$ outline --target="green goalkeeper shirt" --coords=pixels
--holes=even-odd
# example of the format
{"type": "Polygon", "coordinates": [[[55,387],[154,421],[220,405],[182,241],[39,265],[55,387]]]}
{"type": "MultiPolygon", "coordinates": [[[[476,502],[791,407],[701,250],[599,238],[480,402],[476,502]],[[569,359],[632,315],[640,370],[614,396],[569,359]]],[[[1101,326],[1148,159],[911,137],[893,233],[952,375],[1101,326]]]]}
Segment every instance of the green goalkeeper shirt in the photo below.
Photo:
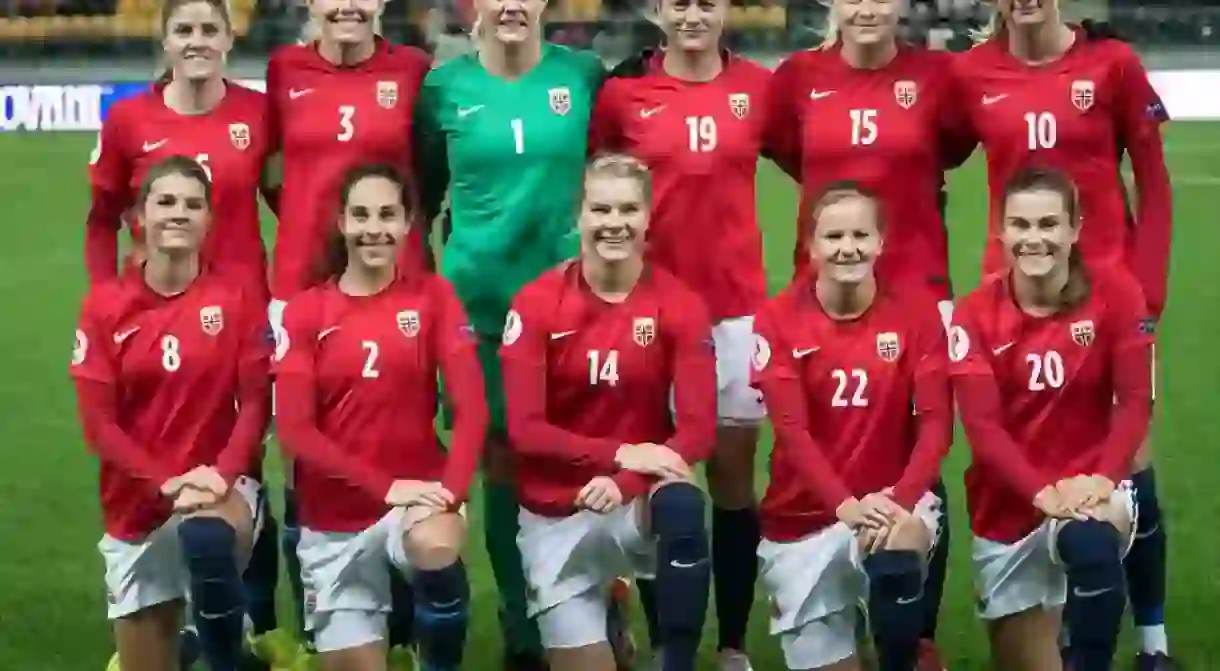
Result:
{"type": "Polygon", "coordinates": [[[434,217],[447,189],[452,227],[442,253],[441,274],[452,282],[475,330],[483,336],[499,336],[514,293],[551,266],[578,253],[579,241],[575,228],[582,186],[590,111],[605,71],[597,55],[544,43],[540,62],[519,79],[508,80],[487,73],[476,54],[463,55],[432,70],[424,81],[415,117],[420,187],[425,215],[434,217]]]}

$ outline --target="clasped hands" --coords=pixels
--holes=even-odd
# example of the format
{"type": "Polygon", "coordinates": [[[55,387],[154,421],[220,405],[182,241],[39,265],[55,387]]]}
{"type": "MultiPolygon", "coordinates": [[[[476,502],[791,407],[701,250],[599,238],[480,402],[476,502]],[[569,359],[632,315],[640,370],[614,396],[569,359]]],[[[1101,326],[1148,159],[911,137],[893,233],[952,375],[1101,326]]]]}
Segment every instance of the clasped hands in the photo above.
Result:
{"type": "Polygon", "coordinates": [[[161,494],[172,501],[174,513],[187,514],[216,506],[228,496],[230,485],[215,467],[205,465],[196,467],[186,473],[171,478],[160,485],[161,494]]]}
{"type": "Polygon", "coordinates": [[[1046,516],[1050,518],[1083,520],[1092,519],[1104,519],[1101,509],[1109,500],[1116,489],[1116,483],[1102,475],[1081,475],[1063,479],[1053,485],[1047,486],[1037,493],[1032,504],[1046,516]]]}
{"type": "Polygon", "coordinates": [[[891,531],[901,522],[912,514],[893,500],[893,488],[887,488],[881,491],[869,494],[859,499],[852,497],[843,502],[835,511],[836,517],[845,524],[860,538],[863,549],[868,552],[884,548],[891,531]]]}
{"type": "MultiPolygon", "coordinates": [[[[615,463],[620,469],[652,476],[665,480],[693,480],[693,474],[691,468],[680,455],[667,446],[653,443],[622,444],[615,453],[615,463]]],[[[575,503],[577,508],[604,514],[611,512],[623,504],[623,494],[613,479],[606,476],[596,476],[577,495],[575,503]]]]}

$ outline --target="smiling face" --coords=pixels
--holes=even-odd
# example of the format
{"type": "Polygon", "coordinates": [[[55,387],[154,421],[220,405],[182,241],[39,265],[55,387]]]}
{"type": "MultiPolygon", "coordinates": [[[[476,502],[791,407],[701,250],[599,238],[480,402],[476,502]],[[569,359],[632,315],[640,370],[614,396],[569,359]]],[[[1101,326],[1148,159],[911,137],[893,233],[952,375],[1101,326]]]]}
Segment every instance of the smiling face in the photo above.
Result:
{"type": "Polygon", "coordinates": [[[409,229],[408,214],[403,202],[403,187],[385,176],[367,176],[352,184],[346,192],[339,224],[348,252],[348,266],[361,266],[367,269],[379,269],[393,266],[396,262],[399,250],[409,229]]]}
{"type": "Polygon", "coordinates": [[[1070,205],[1060,193],[1047,187],[1012,192],[1005,200],[1002,240],[1016,271],[1030,278],[1045,278],[1067,269],[1072,249],[1079,237],[1079,229],[1073,218],[1070,205]]]}
{"type": "Polygon", "coordinates": [[[879,44],[893,41],[896,35],[901,5],[906,0],[834,0],[831,11],[843,42],[859,45],[879,44]]]}
{"type": "Polygon", "coordinates": [[[149,183],[140,218],[144,231],[146,248],[150,252],[174,254],[197,252],[206,233],[210,217],[209,195],[207,186],[196,177],[179,172],[170,172],[154,179],[149,183]]]}
{"type": "Polygon", "coordinates": [[[541,39],[541,23],[543,12],[547,5],[547,0],[475,0],[476,19],[481,32],[506,45],[520,44],[541,39]]]}
{"type": "Polygon", "coordinates": [[[583,253],[606,262],[618,262],[641,256],[646,233],[649,225],[650,209],[645,185],[640,178],[626,174],[606,173],[591,173],[585,179],[585,191],[579,223],[583,253]]]}
{"type": "Polygon", "coordinates": [[[719,49],[729,10],[730,0],[657,0],[656,13],[657,20],[665,35],[668,45],[682,50],[699,52],[719,49]]]}
{"type": "Polygon", "coordinates": [[[845,193],[822,205],[816,214],[816,224],[809,243],[809,253],[820,274],[834,281],[845,284],[860,284],[872,276],[876,260],[882,251],[883,243],[877,206],[871,198],[857,193],[845,193]]]}
{"type": "Polygon", "coordinates": [[[166,6],[166,18],[164,23],[162,43],[166,61],[172,67],[175,77],[190,80],[202,80],[221,76],[227,56],[232,47],[232,38],[228,16],[221,4],[207,0],[190,0],[166,6]]]}
{"type": "Polygon", "coordinates": [[[311,19],[318,28],[321,40],[327,43],[346,46],[372,43],[375,37],[376,20],[380,17],[384,9],[384,0],[309,0],[308,5],[311,19]]]}
{"type": "Polygon", "coordinates": [[[999,0],[998,10],[1002,18],[1016,26],[1036,26],[1059,20],[1059,13],[1058,0],[999,0]]]}

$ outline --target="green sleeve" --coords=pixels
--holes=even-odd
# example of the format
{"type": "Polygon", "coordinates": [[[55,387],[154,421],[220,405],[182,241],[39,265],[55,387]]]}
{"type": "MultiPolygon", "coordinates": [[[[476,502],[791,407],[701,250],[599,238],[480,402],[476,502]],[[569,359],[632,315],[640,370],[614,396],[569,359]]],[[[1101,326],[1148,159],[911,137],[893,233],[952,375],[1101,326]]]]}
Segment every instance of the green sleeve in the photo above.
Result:
{"type": "Polygon", "coordinates": [[[414,112],[414,123],[415,172],[421,200],[420,209],[430,225],[439,213],[450,179],[447,152],[447,143],[440,117],[443,99],[443,76],[440,70],[433,69],[424,80],[414,112]]]}

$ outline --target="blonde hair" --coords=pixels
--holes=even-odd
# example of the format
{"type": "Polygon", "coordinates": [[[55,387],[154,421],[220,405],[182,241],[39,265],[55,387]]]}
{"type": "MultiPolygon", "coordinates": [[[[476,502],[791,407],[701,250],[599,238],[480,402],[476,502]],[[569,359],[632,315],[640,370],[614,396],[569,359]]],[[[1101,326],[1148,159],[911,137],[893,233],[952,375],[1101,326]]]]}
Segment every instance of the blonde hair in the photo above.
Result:
{"type": "Polygon", "coordinates": [[[823,41],[815,48],[824,50],[833,48],[838,43],[839,33],[839,28],[837,23],[833,14],[833,10],[828,9],[826,26],[823,33],[823,41]]]}
{"type": "Polygon", "coordinates": [[[650,169],[641,161],[629,155],[618,153],[600,153],[592,158],[588,163],[585,170],[584,179],[585,184],[596,178],[618,178],[631,179],[638,184],[644,197],[645,202],[651,204],[653,183],[650,169]]]}
{"type": "MultiPolygon", "coordinates": [[[[322,27],[316,19],[311,16],[302,27],[301,33],[298,39],[299,44],[307,44],[321,39],[322,33],[322,27]]],[[[373,31],[375,35],[382,36],[382,19],[380,14],[373,17],[373,31]]]]}
{"type": "Polygon", "coordinates": [[[978,29],[973,29],[969,31],[969,35],[973,43],[977,45],[987,41],[995,37],[1003,37],[1006,33],[1006,24],[1000,12],[998,4],[994,4],[988,22],[982,27],[978,29]]]}

